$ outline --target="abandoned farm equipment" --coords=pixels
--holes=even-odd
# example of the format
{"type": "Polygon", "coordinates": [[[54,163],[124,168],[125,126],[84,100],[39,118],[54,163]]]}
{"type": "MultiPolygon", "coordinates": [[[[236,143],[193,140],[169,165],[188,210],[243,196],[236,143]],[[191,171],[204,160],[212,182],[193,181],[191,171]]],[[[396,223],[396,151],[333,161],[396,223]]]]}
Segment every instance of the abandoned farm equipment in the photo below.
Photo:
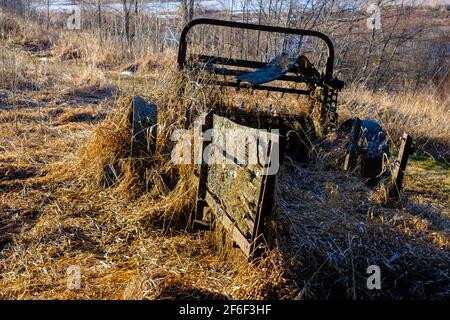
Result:
{"type": "MultiPolygon", "coordinates": [[[[199,178],[197,208],[190,220],[190,228],[195,229],[209,228],[219,222],[236,244],[250,260],[259,256],[265,244],[265,221],[272,213],[278,165],[287,155],[295,161],[304,161],[315,142],[334,132],[341,141],[349,141],[346,145],[346,155],[343,169],[353,173],[359,166],[360,174],[370,186],[375,187],[382,181],[389,181],[384,188],[388,197],[398,198],[409,154],[414,150],[411,137],[404,135],[398,158],[388,171],[389,147],[386,134],[381,126],[373,120],[350,119],[339,124],[337,115],[338,93],[344,86],[344,82],[334,77],[333,72],[335,53],[332,41],[325,34],[315,31],[206,19],[196,19],[187,24],[182,32],[179,45],[178,66],[180,72],[188,71],[196,75],[196,79],[207,85],[236,88],[236,90],[262,90],[284,94],[305,95],[309,103],[307,114],[272,113],[269,107],[266,111],[243,108],[212,108],[199,115],[191,113],[186,116],[187,127],[200,118],[202,124],[197,130],[201,142],[201,156],[210,151],[216,162],[201,158],[198,174],[199,178]],[[307,57],[295,51],[284,50],[267,63],[256,61],[201,54],[189,54],[188,39],[193,29],[200,25],[280,34],[286,37],[314,38],[324,43],[327,50],[324,71],[319,71],[307,57]],[[257,155],[257,161],[253,163],[243,161],[249,150],[248,145],[225,143],[223,137],[230,131],[239,132],[239,137],[234,136],[234,140],[251,138],[263,144],[253,150],[257,155]]],[[[130,120],[133,133],[132,156],[139,157],[143,153],[154,154],[156,143],[157,107],[148,104],[136,96],[132,101],[130,120]]]]}

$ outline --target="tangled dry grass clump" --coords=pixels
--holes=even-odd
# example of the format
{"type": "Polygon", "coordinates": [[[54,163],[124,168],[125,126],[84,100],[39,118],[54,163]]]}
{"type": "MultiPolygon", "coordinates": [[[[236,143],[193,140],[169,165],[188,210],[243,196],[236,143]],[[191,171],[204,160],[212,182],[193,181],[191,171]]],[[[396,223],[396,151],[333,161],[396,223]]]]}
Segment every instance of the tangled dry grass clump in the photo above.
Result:
{"type": "Polygon", "coordinates": [[[15,63],[15,60],[12,65],[7,65],[3,64],[4,68],[2,72],[2,77],[1,81],[4,83],[2,87],[10,91],[36,90],[38,87],[37,83],[34,80],[32,76],[31,77],[29,71],[24,65],[15,63]]]}
{"type": "Polygon", "coordinates": [[[159,74],[163,74],[167,71],[167,67],[173,65],[173,63],[176,59],[176,54],[175,50],[166,50],[162,55],[158,56],[154,54],[150,53],[147,54],[142,57],[134,59],[134,61],[130,62],[126,62],[119,66],[116,70],[124,73],[127,72],[140,76],[152,75],[159,74]]]}
{"type": "Polygon", "coordinates": [[[21,26],[18,22],[17,20],[10,16],[8,16],[2,13],[0,13],[0,40],[1,38],[3,42],[4,41],[9,38],[15,38],[21,31],[21,26]]]}
{"type": "Polygon", "coordinates": [[[56,166],[52,177],[62,177],[66,180],[76,181],[85,188],[96,190],[110,189],[111,193],[122,198],[133,199],[135,208],[119,213],[121,220],[127,219],[134,223],[152,220],[156,220],[160,222],[169,221],[168,226],[179,226],[186,222],[194,206],[197,179],[193,173],[194,168],[190,166],[176,166],[171,162],[170,155],[175,142],[171,140],[172,132],[176,129],[184,128],[188,114],[193,117],[207,106],[215,103],[211,99],[217,99],[217,95],[204,93],[204,88],[198,86],[196,81],[191,81],[183,75],[169,71],[151,91],[152,97],[147,98],[158,106],[158,130],[157,153],[144,158],[134,159],[130,158],[132,136],[130,119],[131,97],[125,98],[117,101],[114,110],[95,130],[88,141],[80,147],[76,157],[69,156],[68,160],[56,166]],[[180,90],[181,81],[187,83],[184,88],[180,90]],[[205,100],[198,100],[201,91],[204,96],[205,100]],[[144,196],[138,196],[141,192],[145,192],[144,196]]]}
{"type": "Polygon", "coordinates": [[[117,44],[107,39],[100,41],[95,37],[90,34],[84,33],[66,32],[59,33],[58,39],[55,42],[53,47],[50,52],[51,56],[61,61],[69,61],[73,60],[82,62],[92,66],[103,69],[110,69],[119,65],[128,59],[125,52],[119,48],[117,44]]]}
{"type": "Polygon", "coordinates": [[[50,32],[41,27],[38,23],[30,20],[25,21],[24,19],[10,15],[2,11],[0,14],[0,39],[5,42],[8,42],[22,46],[26,50],[36,53],[41,51],[50,49],[56,37],[56,34],[50,32]]]}
{"type": "Polygon", "coordinates": [[[35,21],[30,19],[26,20],[17,16],[12,16],[1,12],[0,17],[0,38],[7,45],[14,46],[18,46],[38,57],[45,57],[54,59],[58,61],[67,61],[85,64],[104,70],[122,69],[126,70],[130,69],[134,72],[138,71],[143,74],[150,69],[163,65],[167,61],[156,59],[154,55],[150,54],[140,57],[134,56],[132,52],[110,38],[99,39],[90,33],[86,32],[63,31],[55,32],[53,28],[47,29],[35,21]]]}

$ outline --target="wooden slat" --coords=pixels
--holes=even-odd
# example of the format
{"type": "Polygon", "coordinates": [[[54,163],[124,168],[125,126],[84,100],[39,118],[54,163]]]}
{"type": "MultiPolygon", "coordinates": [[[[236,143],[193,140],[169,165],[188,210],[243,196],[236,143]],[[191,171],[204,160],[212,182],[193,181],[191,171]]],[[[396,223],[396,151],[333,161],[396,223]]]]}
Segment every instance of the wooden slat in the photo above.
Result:
{"type": "MultiPolygon", "coordinates": [[[[206,202],[233,239],[249,259],[253,258],[256,250],[261,243],[265,218],[269,215],[272,210],[275,176],[264,176],[264,169],[259,163],[251,164],[238,162],[247,159],[241,159],[242,155],[248,148],[245,144],[239,143],[232,148],[228,145],[224,145],[224,140],[216,135],[209,147],[215,148],[213,153],[215,160],[223,161],[223,164],[212,164],[208,166],[206,189],[206,202]]],[[[229,129],[235,130],[245,136],[262,135],[267,135],[267,141],[271,141],[272,133],[239,125],[226,118],[214,115],[213,121],[215,132],[225,132],[229,129]]],[[[270,143],[268,151],[270,155],[270,143]]]]}
{"type": "Polygon", "coordinates": [[[345,159],[344,166],[344,170],[347,171],[354,171],[357,165],[358,151],[358,143],[361,137],[362,128],[361,127],[361,121],[359,118],[355,117],[353,120],[352,128],[351,133],[351,139],[350,144],[348,147],[347,153],[345,159]]]}
{"type": "Polygon", "coordinates": [[[208,192],[206,197],[207,203],[211,204],[211,206],[215,212],[214,212],[219,221],[230,235],[245,255],[248,257],[251,255],[251,242],[247,238],[241,231],[237,225],[235,221],[233,221],[231,217],[219,206],[214,204],[215,202],[211,196],[212,195],[208,192]]]}
{"type": "MultiPolygon", "coordinates": [[[[221,68],[213,66],[207,65],[201,65],[200,63],[197,67],[201,70],[204,70],[210,73],[226,76],[232,76],[236,77],[248,74],[253,71],[240,70],[221,68]]],[[[318,85],[322,84],[321,79],[309,78],[303,76],[291,75],[283,75],[276,79],[278,81],[286,81],[298,83],[313,83],[318,85]]]]}
{"type": "MultiPolygon", "coordinates": [[[[202,150],[204,154],[208,149],[216,161],[220,159],[221,163],[207,163],[203,157],[199,175],[199,185],[196,211],[190,219],[190,227],[196,229],[208,227],[208,223],[203,220],[203,212],[207,205],[212,211],[217,221],[221,223],[249,260],[253,259],[263,238],[264,221],[272,210],[275,176],[264,175],[265,170],[258,161],[254,163],[245,163],[242,158],[242,152],[246,151],[249,147],[241,143],[234,146],[226,145],[217,132],[225,133],[229,129],[238,131],[239,137],[257,135],[264,137],[269,146],[269,155],[271,146],[268,142],[274,137],[273,133],[239,125],[226,118],[215,115],[210,111],[205,117],[205,123],[202,127],[203,133],[212,128],[215,130],[211,141],[203,141],[202,150]]],[[[258,152],[258,147],[253,151],[258,152]]]]}
{"type": "MultiPolygon", "coordinates": [[[[251,259],[259,256],[261,252],[261,248],[259,247],[263,244],[264,238],[264,224],[266,220],[270,215],[273,209],[275,186],[276,176],[272,175],[265,175],[262,182],[260,196],[258,204],[258,210],[254,226],[252,233],[252,237],[251,241],[252,245],[251,250],[251,259]]],[[[268,148],[271,149],[272,145],[268,148]]]]}
{"type": "MultiPolygon", "coordinates": [[[[194,216],[195,217],[191,217],[189,224],[192,229],[195,229],[196,225],[196,221],[203,221],[203,212],[206,205],[206,201],[205,200],[206,196],[206,192],[208,169],[208,164],[204,161],[203,156],[205,150],[210,143],[209,141],[203,140],[202,149],[202,161],[200,166],[199,181],[196,210],[194,216]]],[[[213,127],[213,115],[212,110],[205,115],[205,122],[202,128],[202,134],[205,134],[205,132],[213,127]]]]}
{"type": "Polygon", "coordinates": [[[392,178],[392,182],[389,188],[389,198],[395,198],[399,197],[399,193],[402,187],[404,175],[408,161],[409,156],[413,151],[413,140],[408,134],[404,133],[402,139],[402,140],[397,161],[393,174],[392,178]]]}
{"type": "Polygon", "coordinates": [[[152,104],[140,97],[136,96],[131,98],[131,107],[129,115],[129,120],[131,123],[132,134],[131,145],[131,157],[133,158],[148,157],[154,154],[156,149],[156,139],[157,132],[156,128],[158,111],[156,105],[152,104]]]}

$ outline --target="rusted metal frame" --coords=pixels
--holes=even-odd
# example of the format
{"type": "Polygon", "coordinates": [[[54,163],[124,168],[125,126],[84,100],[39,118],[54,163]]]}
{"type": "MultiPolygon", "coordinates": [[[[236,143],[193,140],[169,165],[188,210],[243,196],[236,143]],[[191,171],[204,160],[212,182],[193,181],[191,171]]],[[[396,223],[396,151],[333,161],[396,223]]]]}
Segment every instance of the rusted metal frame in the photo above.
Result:
{"type": "Polygon", "coordinates": [[[206,226],[203,222],[203,215],[204,209],[207,205],[206,198],[207,190],[208,168],[208,164],[204,158],[204,153],[208,145],[212,143],[212,141],[208,141],[204,138],[207,131],[213,128],[213,117],[214,113],[211,109],[205,116],[205,122],[202,126],[202,133],[203,137],[201,158],[201,162],[199,176],[199,181],[197,199],[196,209],[193,217],[191,216],[189,223],[190,228],[194,230],[206,226]]]}
{"type": "Polygon", "coordinates": [[[203,55],[193,55],[192,57],[194,61],[196,61],[213,64],[224,65],[236,67],[240,67],[253,68],[255,69],[263,67],[267,63],[262,62],[246,60],[237,59],[233,59],[215,56],[203,55]]]}
{"type": "Polygon", "coordinates": [[[399,153],[395,167],[392,177],[392,181],[389,187],[389,198],[398,198],[400,190],[401,190],[404,176],[404,172],[405,172],[409,157],[409,155],[413,153],[414,149],[413,140],[408,134],[404,133],[401,139],[402,141],[400,148],[399,153]]]}
{"type": "Polygon", "coordinates": [[[358,155],[359,154],[358,145],[361,136],[362,130],[361,125],[361,121],[359,118],[355,117],[353,121],[351,132],[351,139],[350,144],[348,147],[347,153],[345,159],[344,166],[344,170],[347,171],[352,171],[356,168],[358,155]]]}
{"type": "Polygon", "coordinates": [[[202,18],[190,21],[183,30],[180,37],[180,43],[178,55],[178,68],[183,70],[186,64],[187,46],[187,36],[189,32],[194,26],[202,24],[226,27],[270,32],[317,37],[324,41],[328,49],[328,54],[325,73],[325,78],[331,79],[333,75],[334,57],[335,53],[333,44],[329,37],[322,33],[317,31],[270,26],[236,22],[202,18]]]}
{"type": "Polygon", "coordinates": [[[254,86],[246,86],[246,85],[241,83],[241,84],[233,82],[222,81],[218,80],[209,80],[205,82],[208,84],[212,84],[222,86],[226,86],[235,88],[239,89],[242,88],[242,89],[246,88],[254,90],[261,90],[285,93],[304,95],[309,95],[311,92],[311,90],[288,88],[269,86],[260,86],[262,85],[254,86]]]}
{"type": "MultiPolygon", "coordinates": [[[[262,62],[242,60],[238,59],[232,59],[214,56],[204,55],[193,55],[193,61],[201,62],[207,64],[225,65],[227,66],[248,68],[257,69],[262,67],[266,65],[266,63],[262,62]]],[[[344,81],[336,79],[325,79],[321,78],[313,79],[303,78],[305,82],[309,83],[313,83],[321,86],[324,85],[340,91],[345,85],[344,81]]],[[[292,76],[284,76],[287,77],[283,80],[294,81],[300,77],[292,76]]],[[[247,71],[236,70],[243,73],[247,71]]],[[[237,74],[229,74],[232,75],[239,75],[237,74]]],[[[227,68],[222,70],[228,70],[227,68]]]]}
{"type": "Polygon", "coordinates": [[[324,79],[322,85],[323,83],[323,85],[335,90],[337,97],[337,93],[340,89],[341,91],[345,85],[345,82],[341,80],[337,79],[324,79]]]}
{"type": "MultiPolygon", "coordinates": [[[[200,66],[198,67],[202,68],[207,71],[215,74],[227,76],[239,76],[247,74],[251,72],[252,71],[237,70],[233,70],[229,69],[219,68],[212,66],[204,65],[206,66],[200,66]]],[[[278,81],[286,81],[300,83],[309,83],[319,85],[323,85],[323,83],[322,79],[318,79],[306,78],[302,76],[286,75],[284,75],[279,78],[275,80],[278,81]]]]}

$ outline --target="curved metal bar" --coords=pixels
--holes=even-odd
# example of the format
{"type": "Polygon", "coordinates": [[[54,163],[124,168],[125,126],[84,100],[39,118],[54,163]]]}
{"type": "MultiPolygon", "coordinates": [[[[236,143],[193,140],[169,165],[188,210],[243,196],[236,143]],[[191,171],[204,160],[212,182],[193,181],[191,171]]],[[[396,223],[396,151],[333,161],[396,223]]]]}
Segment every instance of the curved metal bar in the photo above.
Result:
{"type": "Polygon", "coordinates": [[[201,18],[190,21],[184,28],[181,34],[178,56],[178,65],[179,69],[184,69],[186,62],[187,40],[187,36],[189,32],[194,26],[203,24],[235,28],[281,33],[299,35],[310,36],[319,38],[325,42],[328,48],[328,56],[326,66],[325,78],[331,79],[333,75],[334,57],[335,53],[333,44],[329,37],[322,33],[317,31],[309,30],[280,27],[236,22],[212,19],[201,18]]]}

